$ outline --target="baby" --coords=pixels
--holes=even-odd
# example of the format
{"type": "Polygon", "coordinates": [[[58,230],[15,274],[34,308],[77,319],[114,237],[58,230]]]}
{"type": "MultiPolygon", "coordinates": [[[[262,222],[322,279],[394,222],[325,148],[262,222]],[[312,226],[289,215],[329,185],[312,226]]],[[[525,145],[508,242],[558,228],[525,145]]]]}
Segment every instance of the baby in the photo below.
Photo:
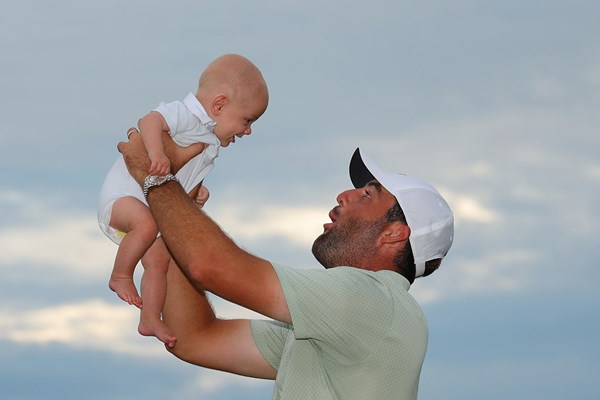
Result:
{"type": "MultiPolygon", "coordinates": [[[[164,181],[177,179],[198,205],[202,206],[208,197],[208,192],[202,185],[202,181],[212,169],[220,147],[227,147],[235,138],[251,134],[251,126],[266,110],[268,103],[268,89],[260,70],[246,58],[236,54],[228,54],[217,58],[207,66],[201,75],[196,95],[191,93],[182,101],[161,104],[154,110],[139,120],[138,127],[151,162],[148,179],[164,181]],[[176,144],[195,155],[175,176],[171,174],[169,160],[165,154],[162,138],[164,132],[168,132],[176,144]]],[[[124,301],[141,309],[138,331],[145,336],[155,336],[170,347],[175,345],[176,339],[160,318],[166,293],[166,276],[170,255],[158,232],[156,224],[146,203],[145,194],[129,174],[122,157],[119,157],[106,177],[100,193],[98,205],[98,218],[101,229],[112,241],[119,245],[109,283],[109,287],[124,301]],[[145,270],[141,280],[141,298],[133,281],[134,270],[140,259],[145,270]]]]}

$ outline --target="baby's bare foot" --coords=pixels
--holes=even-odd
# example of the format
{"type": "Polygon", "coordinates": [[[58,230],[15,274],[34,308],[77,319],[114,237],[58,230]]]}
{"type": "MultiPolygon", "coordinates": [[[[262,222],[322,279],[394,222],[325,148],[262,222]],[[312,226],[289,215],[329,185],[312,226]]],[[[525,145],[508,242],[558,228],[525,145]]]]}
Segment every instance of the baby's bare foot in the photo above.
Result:
{"type": "Polygon", "coordinates": [[[138,331],[141,335],[146,336],[155,336],[162,342],[170,348],[172,348],[175,346],[177,339],[171,332],[167,325],[159,318],[141,318],[138,327],[138,331]]]}
{"type": "Polygon", "coordinates": [[[132,278],[123,278],[111,277],[109,283],[109,288],[113,291],[124,301],[141,309],[142,307],[142,300],[138,293],[132,278]]]}

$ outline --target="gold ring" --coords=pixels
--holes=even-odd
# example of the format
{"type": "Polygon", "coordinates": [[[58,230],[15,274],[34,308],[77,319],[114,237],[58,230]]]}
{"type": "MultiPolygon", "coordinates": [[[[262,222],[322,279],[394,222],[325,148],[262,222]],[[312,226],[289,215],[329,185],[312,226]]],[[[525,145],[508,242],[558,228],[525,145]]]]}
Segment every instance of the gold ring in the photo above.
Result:
{"type": "Polygon", "coordinates": [[[134,128],[130,128],[127,132],[127,138],[129,139],[132,133],[136,132],[137,130],[134,128]]]}

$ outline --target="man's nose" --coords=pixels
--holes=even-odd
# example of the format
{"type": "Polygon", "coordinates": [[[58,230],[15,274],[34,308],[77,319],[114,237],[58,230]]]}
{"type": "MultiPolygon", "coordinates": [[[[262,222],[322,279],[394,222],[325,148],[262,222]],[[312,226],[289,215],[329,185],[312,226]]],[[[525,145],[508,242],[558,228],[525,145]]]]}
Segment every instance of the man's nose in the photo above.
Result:
{"type": "Polygon", "coordinates": [[[347,190],[339,194],[336,199],[339,205],[343,206],[351,202],[352,200],[356,195],[358,191],[358,189],[350,189],[352,190],[347,190]]]}

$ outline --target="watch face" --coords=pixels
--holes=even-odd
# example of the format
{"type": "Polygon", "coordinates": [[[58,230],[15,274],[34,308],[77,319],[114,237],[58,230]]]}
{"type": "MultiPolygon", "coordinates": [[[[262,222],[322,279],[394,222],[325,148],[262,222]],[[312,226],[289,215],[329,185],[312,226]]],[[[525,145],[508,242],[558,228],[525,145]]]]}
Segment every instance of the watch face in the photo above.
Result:
{"type": "Polygon", "coordinates": [[[148,183],[151,185],[157,184],[158,182],[158,176],[154,175],[148,177],[148,183]]]}

